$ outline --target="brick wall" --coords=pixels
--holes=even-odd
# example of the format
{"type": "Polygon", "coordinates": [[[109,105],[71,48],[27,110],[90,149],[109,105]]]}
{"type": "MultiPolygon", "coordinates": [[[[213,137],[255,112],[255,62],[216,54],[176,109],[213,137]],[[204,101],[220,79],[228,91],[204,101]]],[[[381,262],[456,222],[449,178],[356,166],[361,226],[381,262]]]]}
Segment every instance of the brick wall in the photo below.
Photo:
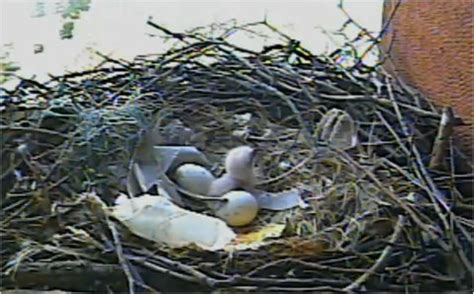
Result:
{"type": "MultiPolygon", "coordinates": [[[[456,114],[462,117],[464,121],[472,124],[474,120],[473,113],[474,103],[474,50],[473,46],[474,14],[474,0],[385,0],[383,15],[384,22],[388,19],[397,2],[402,1],[382,43],[382,48],[387,50],[391,43],[391,60],[385,66],[389,72],[395,72],[408,84],[416,88],[440,106],[453,106],[456,114]]],[[[456,127],[455,131],[465,152],[472,160],[473,150],[474,129],[472,125],[468,126],[456,127]]]]}

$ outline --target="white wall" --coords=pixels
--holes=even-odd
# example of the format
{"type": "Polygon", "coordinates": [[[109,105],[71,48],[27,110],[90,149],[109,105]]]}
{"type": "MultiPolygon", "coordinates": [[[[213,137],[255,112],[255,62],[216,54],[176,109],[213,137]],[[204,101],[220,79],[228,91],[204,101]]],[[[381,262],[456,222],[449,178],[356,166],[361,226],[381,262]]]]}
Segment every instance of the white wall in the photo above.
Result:
{"type": "MultiPolygon", "coordinates": [[[[293,37],[302,41],[304,46],[316,53],[334,49],[335,45],[317,28],[323,26],[326,30],[333,31],[339,28],[346,19],[337,7],[338,0],[288,1],[267,1],[263,0],[245,1],[144,1],[92,0],[90,11],[84,12],[77,22],[73,40],[60,40],[59,31],[63,21],[59,15],[54,13],[55,3],[66,0],[43,1],[46,5],[47,17],[33,18],[36,0],[0,0],[1,18],[0,34],[3,54],[7,49],[10,53],[10,60],[18,62],[21,68],[20,74],[30,77],[34,75],[42,79],[46,73],[60,74],[66,70],[77,70],[95,64],[98,59],[87,48],[91,47],[103,53],[129,59],[138,54],[155,53],[164,49],[162,40],[146,35],[159,32],[145,24],[148,17],[152,16],[154,21],[176,31],[180,31],[215,22],[222,22],[234,18],[241,23],[261,20],[266,14],[269,21],[293,37]],[[43,44],[45,49],[41,54],[33,54],[34,44],[43,44]],[[9,43],[11,47],[2,46],[9,43]]],[[[380,29],[382,0],[345,0],[345,7],[356,20],[373,32],[380,29]]],[[[244,45],[250,47],[257,47],[263,44],[247,39],[244,45]]]]}

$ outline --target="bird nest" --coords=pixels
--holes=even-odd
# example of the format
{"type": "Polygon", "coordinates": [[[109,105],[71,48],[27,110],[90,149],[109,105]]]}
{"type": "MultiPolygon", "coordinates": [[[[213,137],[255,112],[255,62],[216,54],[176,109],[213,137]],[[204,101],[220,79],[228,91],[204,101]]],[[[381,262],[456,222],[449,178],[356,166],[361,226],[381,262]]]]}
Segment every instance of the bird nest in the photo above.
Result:
{"type": "MultiPolygon", "coordinates": [[[[149,22],[178,44],[163,54],[137,57],[131,62],[104,57],[104,62],[94,69],[52,77],[46,84],[23,78],[14,90],[6,90],[1,101],[2,198],[1,259],[3,288],[60,289],[82,291],[320,291],[384,290],[389,291],[433,291],[469,288],[472,269],[472,209],[454,205],[459,197],[452,185],[453,176],[430,170],[427,163],[440,120],[440,112],[421,96],[385,73],[379,66],[369,67],[343,49],[328,55],[313,55],[291,38],[257,52],[233,45],[227,37],[260,26],[286,37],[266,22],[226,29],[218,39],[199,32],[175,33],[149,22]],[[275,192],[297,187],[308,207],[260,214],[253,227],[275,223],[286,225],[281,235],[267,240],[257,249],[212,252],[193,247],[174,249],[135,236],[106,214],[99,203],[87,195],[94,192],[109,206],[123,190],[132,154],[143,132],[157,125],[163,130],[177,120],[192,133],[188,144],[198,147],[219,170],[226,150],[246,143],[260,150],[258,173],[267,180],[264,189],[275,192]],[[334,148],[320,137],[320,120],[332,109],[344,110],[357,125],[357,145],[348,149],[334,148]],[[343,66],[340,61],[351,59],[353,66],[343,66]]],[[[235,230],[243,234],[250,228],[235,230]]]]}

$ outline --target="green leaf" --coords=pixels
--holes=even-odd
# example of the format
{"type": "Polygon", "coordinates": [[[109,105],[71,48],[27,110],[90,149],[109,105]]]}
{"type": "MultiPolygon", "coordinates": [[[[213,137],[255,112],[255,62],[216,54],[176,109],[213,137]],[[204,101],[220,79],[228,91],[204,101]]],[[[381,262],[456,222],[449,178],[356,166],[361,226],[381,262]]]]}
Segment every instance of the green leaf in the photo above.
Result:
{"type": "Polygon", "coordinates": [[[72,39],[73,36],[74,24],[73,22],[68,22],[64,23],[62,28],[60,31],[60,35],[61,39],[72,39]]]}

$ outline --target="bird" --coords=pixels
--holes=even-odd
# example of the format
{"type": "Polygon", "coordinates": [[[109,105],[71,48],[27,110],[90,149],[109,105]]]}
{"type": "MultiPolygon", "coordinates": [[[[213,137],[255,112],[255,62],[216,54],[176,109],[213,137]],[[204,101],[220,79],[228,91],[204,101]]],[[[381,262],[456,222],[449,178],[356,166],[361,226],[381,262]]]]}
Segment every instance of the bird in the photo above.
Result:
{"type": "Polygon", "coordinates": [[[232,149],[227,153],[225,160],[225,167],[226,173],[211,183],[209,191],[209,195],[214,196],[221,196],[230,191],[237,189],[243,189],[249,192],[252,192],[257,182],[256,176],[254,170],[254,163],[256,154],[256,150],[249,146],[245,145],[243,146],[239,146],[232,149]]]}

